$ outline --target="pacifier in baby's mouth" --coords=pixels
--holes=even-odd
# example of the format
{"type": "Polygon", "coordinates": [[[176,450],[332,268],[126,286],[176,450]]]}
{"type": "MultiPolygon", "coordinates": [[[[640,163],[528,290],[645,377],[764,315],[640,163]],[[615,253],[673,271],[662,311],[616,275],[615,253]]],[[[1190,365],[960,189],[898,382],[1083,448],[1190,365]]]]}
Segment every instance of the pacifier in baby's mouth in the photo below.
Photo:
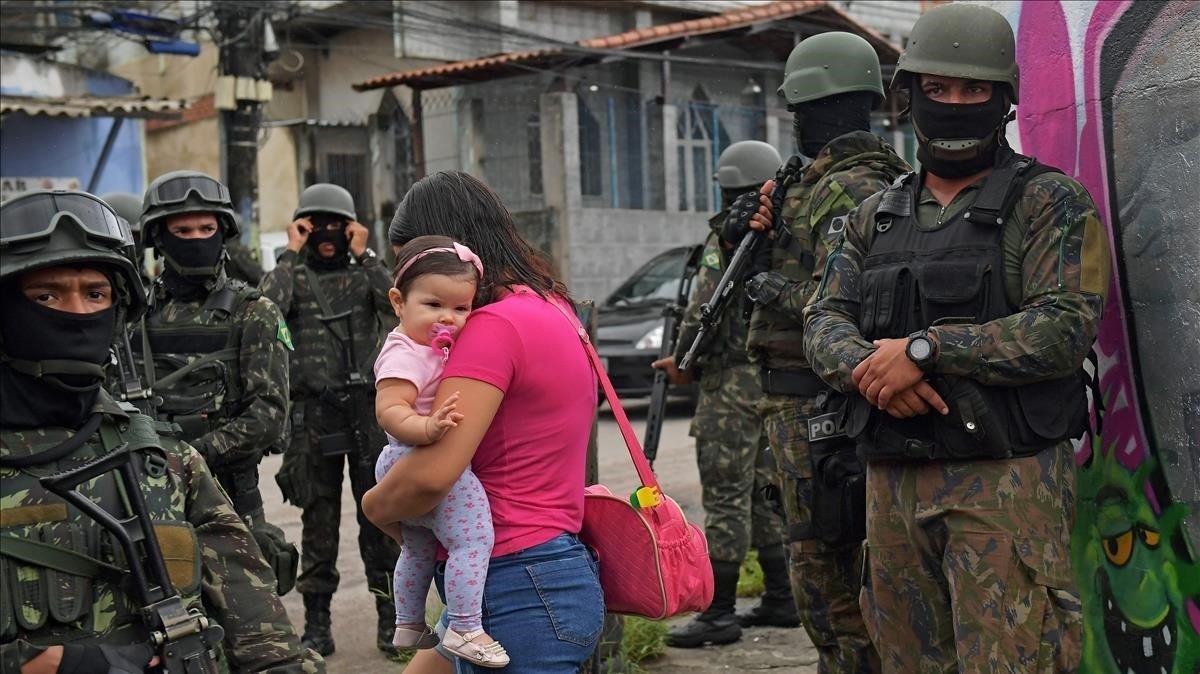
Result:
{"type": "Polygon", "coordinates": [[[430,345],[434,350],[442,353],[443,361],[448,359],[450,349],[453,345],[456,328],[451,325],[436,323],[430,328],[430,345]]]}

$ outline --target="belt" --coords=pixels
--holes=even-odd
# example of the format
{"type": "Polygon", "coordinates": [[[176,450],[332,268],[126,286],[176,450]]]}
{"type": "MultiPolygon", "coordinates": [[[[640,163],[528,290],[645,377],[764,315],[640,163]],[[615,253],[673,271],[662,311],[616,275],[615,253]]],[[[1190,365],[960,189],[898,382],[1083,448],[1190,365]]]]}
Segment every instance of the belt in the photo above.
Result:
{"type": "Polygon", "coordinates": [[[831,387],[809,370],[777,370],[766,368],[761,370],[761,383],[762,391],[767,394],[778,394],[796,396],[815,396],[831,387]]]}

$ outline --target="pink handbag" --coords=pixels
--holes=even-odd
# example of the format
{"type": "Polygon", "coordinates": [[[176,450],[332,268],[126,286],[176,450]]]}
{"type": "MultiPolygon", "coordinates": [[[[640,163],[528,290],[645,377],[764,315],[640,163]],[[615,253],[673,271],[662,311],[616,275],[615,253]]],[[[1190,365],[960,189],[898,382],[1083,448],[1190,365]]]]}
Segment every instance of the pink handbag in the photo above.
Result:
{"type": "Polygon", "coordinates": [[[707,542],[702,530],[687,520],[678,504],[663,493],[586,331],[574,317],[555,303],[575,326],[621,431],[642,485],[630,498],[619,497],[602,485],[586,487],[584,520],[579,538],[597,554],[606,610],[611,613],[635,615],[658,620],[682,613],[706,610],[713,599],[714,583],[707,542]]]}

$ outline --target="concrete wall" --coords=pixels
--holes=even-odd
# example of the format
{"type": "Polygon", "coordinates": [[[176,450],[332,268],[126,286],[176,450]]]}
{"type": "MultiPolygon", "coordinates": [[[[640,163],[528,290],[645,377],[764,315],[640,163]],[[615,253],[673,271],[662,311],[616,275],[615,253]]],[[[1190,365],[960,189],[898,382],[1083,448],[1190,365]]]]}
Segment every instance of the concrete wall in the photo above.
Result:
{"type": "Polygon", "coordinates": [[[1073,564],[1084,607],[1084,656],[1081,671],[1092,674],[1151,672],[1191,674],[1200,668],[1200,424],[1200,212],[1195,196],[1200,178],[1200,4],[1048,1],[989,3],[1007,16],[1016,29],[1023,87],[1016,125],[1010,126],[1010,138],[1019,148],[1079,179],[1092,193],[1109,233],[1115,273],[1097,342],[1100,389],[1107,410],[1100,435],[1086,436],[1078,448],[1077,512],[1073,540],[1073,564]]]}
{"type": "Polygon", "coordinates": [[[574,298],[601,301],[640,266],[659,253],[677,246],[702,243],[707,230],[706,216],[701,214],[640,210],[584,208],[571,212],[568,279],[574,298]]]}

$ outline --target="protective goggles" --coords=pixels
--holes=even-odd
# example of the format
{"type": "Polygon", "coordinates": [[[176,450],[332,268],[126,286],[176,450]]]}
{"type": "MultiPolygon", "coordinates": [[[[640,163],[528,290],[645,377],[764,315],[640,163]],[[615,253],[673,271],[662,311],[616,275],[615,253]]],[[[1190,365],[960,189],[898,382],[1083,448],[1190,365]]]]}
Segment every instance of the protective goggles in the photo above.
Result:
{"type": "Polygon", "coordinates": [[[226,187],[217,181],[206,176],[183,176],[168,180],[154,187],[148,194],[148,206],[152,207],[185,202],[193,192],[205,202],[227,204],[231,203],[230,195],[226,187]]]}
{"type": "Polygon", "coordinates": [[[0,210],[0,245],[7,246],[49,237],[63,218],[71,218],[90,239],[115,247],[132,244],[132,237],[128,227],[124,225],[110,208],[96,197],[82,193],[64,193],[50,192],[23,196],[4,203],[0,210]]]}

